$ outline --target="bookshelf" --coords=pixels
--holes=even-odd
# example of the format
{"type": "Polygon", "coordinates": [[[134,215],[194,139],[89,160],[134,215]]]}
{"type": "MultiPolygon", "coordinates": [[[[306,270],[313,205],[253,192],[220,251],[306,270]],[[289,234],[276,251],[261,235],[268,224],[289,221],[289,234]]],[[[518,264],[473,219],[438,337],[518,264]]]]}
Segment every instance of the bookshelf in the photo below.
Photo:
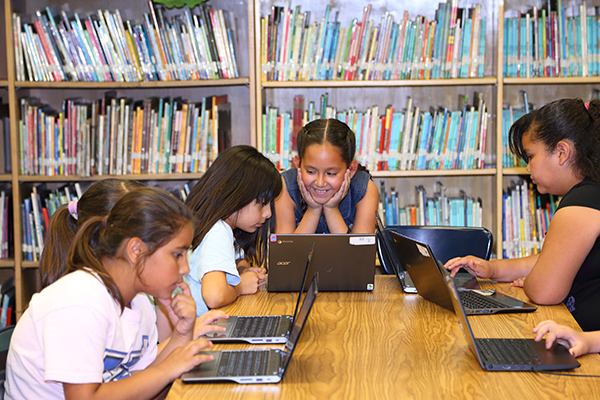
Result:
{"type": "MultiPolygon", "coordinates": [[[[514,179],[527,179],[526,168],[504,168],[498,160],[502,159],[502,113],[504,103],[521,104],[520,90],[527,90],[530,101],[538,107],[556,98],[578,96],[588,100],[592,88],[600,87],[600,77],[546,77],[526,78],[504,77],[503,63],[504,33],[503,18],[515,10],[525,11],[530,6],[547,7],[547,2],[532,0],[525,5],[518,0],[458,0],[458,7],[469,8],[481,3],[481,16],[487,20],[483,75],[476,78],[413,80],[349,80],[271,81],[263,79],[261,55],[261,16],[269,14],[273,5],[284,6],[285,1],[249,0],[209,0],[208,6],[230,11],[234,18],[237,44],[236,52],[240,78],[191,81],[124,82],[40,82],[18,81],[15,74],[14,49],[11,38],[13,12],[32,19],[36,10],[52,6],[83,15],[96,12],[98,8],[110,10],[119,9],[125,19],[137,20],[149,7],[146,0],[132,0],[125,4],[116,0],[92,0],[87,2],[42,0],[4,0],[4,7],[0,11],[0,20],[5,21],[5,29],[0,30],[0,51],[7,57],[0,57],[0,97],[10,105],[12,173],[0,175],[0,187],[12,190],[14,259],[0,261],[0,279],[14,274],[17,286],[17,315],[24,310],[31,295],[36,289],[37,263],[23,260],[20,250],[21,243],[20,204],[33,186],[43,184],[54,187],[71,182],[82,182],[84,186],[104,177],[19,175],[19,142],[17,133],[20,99],[29,96],[39,98],[57,110],[64,98],[83,97],[90,100],[98,99],[109,89],[121,95],[141,100],[149,96],[179,96],[196,101],[206,96],[227,94],[232,104],[232,144],[251,144],[262,150],[262,114],[268,104],[287,112],[292,112],[294,95],[303,95],[306,105],[310,100],[318,104],[321,95],[328,93],[328,103],[340,110],[355,108],[361,111],[378,104],[380,111],[388,105],[400,110],[406,107],[408,97],[421,108],[444,106],[454,110],[459,109],[457,97],[466,94],[472,104],[475,93],[482,93],[489,115],[485,168],[464,170],[372,171],[377,187],[383,182],[387,189],[394,187],[404,204],[415,202],[415,186],[422,185],[431,193],[439,181],[450,191],[464,190],[468,195],[483,200],[483,225],[494,232],[496,256],[502,254],[502,193],[514,179]]],[[[339,11],[338,21],[347,27],[354,18],[361,19],[366,2],[290,1],[289,7],[301,6],[301,12],[311,11],[311,22],[321,22],[328,4],[333,12],[339,11]]],[[[431,22],[437,5],[420,0],[407,4],[399,4],[390,0],[375,0],[370,2],[372,6],[370,17],[377,25],[387,9],[397,22],[407,10],[411,19],[423,14],[431,22]]],[[[163,185],[197,179],[200,174],[135,174],[122,177],[163,185]]],[[[564,7],[574,7],[580,3],[574,1],[563,1],[564,7]]],[[[588,8],[600,6],[600,0],[588,1],[588,8]]]]}
{"type": "MultiPolygon", "coordinates": [[[[125,97],[140,101],[150,97],[171,98],[180,97],[190,102],[199,102],[205,97],[227,95],[233,111],[231,115],[231,144],[255,144],[255,113],[256,102],[253,24],[252,14],[254,5],[253,1],[222,0],[207,2],[208,8],[224,10],[228,26],[233,32],[231,41],[234,45],[238,76],[227,79],[176,80],[107,82],[73,81],[18,81],[15,63],[15,47],[12,39],[13,29],[12,13],[20,14],[22,22],[33,22],[36,18],[36,11],[52,7],[56,10],[64,10],[69,17],[77,14],[82,17],[95,14],[100,10],[119,11],[123,21],[131,20],[132,24],[144,22],[144,13],[150,13],[148,0],[134,0],[126,2],[115,0],[70,1],[34,0],[4,0],[0,16],[5,25],[0,34],[0,50],[6,57],[0,57],[0,97],[9,104],[11,131],[11,157],[12,173],[0,175],[0,188],[8,188],[12,191],[13,225],[10,232],[14,239],[11,251],[13,258],[0,261],[0,281],[14,274],[17,295],[16,300],[17,318],[22,314],[32,294],[39,288],[38,262],[24,260],[22,252],[22,231],[20,209],[23,199],[29,196],[33,187],[46,187],[52,190],[67,184],[79,182],[84,190],[95,181],[105,178],[109,175],[80,176],[76,175],[24,175],[20,173],[19,126],[21,98],[36,98],[53,110],[60,110],[64,99],[79,98],[92,102],[100,99],[107,91],[114,91],[117,97],[125,97]]],[[[170,190],[181,187],[185,183],[191,184],[200,177],[202,173],[142,173],[119,175],[118,177],[143,181],[151,185],[164,187],[170,190]]],[[[164,9],[165,18],[170,18],[181,13],[182,9],[164,9]]]]}

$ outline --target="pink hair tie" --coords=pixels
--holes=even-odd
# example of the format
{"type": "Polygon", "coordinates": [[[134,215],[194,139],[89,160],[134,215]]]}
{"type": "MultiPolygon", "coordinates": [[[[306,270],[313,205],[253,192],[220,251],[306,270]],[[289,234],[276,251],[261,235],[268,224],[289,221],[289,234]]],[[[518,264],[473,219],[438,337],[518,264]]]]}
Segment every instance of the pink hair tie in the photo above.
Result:
{"type": "Polygon", "coordinates": [[[584,105],[587,111],[589,108],[589,102],[585,102],[587,103],[584,103],[584,105]]]}
{"type": "Polygon", "coordinates": [[[76,201],[70,201],[68,204],[68,209],[70,214],[76,219],[77,219],[77,205],[78,205],[76,201]]]}

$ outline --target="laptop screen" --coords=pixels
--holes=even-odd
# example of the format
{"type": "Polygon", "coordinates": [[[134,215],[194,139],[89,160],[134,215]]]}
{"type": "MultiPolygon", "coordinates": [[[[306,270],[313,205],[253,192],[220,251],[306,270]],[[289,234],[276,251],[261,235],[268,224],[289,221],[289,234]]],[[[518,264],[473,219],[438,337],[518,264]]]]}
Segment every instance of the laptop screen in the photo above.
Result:
{"type": "Polygon", "coordinates": [[[458,317],[459,323],[463,332],[463,334],[467,342],[473,353],[477,356],[478,360],[482,366],[484,365],[481,357],[475,344],[475,339],[460,299],[458,291],[455,284],[450,275],[446,275],[444,278],[448,289],[455,313],[458,317]]]}
{"type": "Polygon", "coordinates": [[[288,339],[285,346],[286,359],[284,361],[284,370],[286,369],[304,327],[309,314],[318,293],[318,272],[316,272],[308,288],[307,293],[296,317],[294,320],[288,339]]]}

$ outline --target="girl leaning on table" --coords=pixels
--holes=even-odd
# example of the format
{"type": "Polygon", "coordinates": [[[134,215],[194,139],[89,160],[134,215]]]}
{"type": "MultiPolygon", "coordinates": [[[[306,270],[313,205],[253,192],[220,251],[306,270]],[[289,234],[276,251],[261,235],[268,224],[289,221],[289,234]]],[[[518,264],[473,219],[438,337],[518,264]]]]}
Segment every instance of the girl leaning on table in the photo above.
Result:
{"type": "Polygon", "coordinates": [[[488,261],[471,256],[451,259],[444,265],[454,276],[461,267],[481,278],[502,281],[512,281],[515,286],[522,285],[528,297],[536,303],[547,305],[563,302],[584,331],[600,330],[600,315],[597,311],[597,306],[600,302],[600,193],[600,100],[594,100],[588,104],[579,99],[561,99],[550,103],[520,118],[510,129],[510,150],[527,161],[527,170],[540,193],[548,193],[564,196],[549,225],[541,252],[529,257],[488,261]]]}
{"type": "Polygon", "coordinates": [[[126,193],[116,203],[107,217],[91,217],[77,232],[67,258],[67,274],[34,296],[15,329],[8,351],[5,388],[7,399],[148,399],[156,396],[183,373],[213,357],[198,354],[200,350],[210,347],[211,343],[204,339],[192,340],[195,318],[195,304],[182,278],[189,270],[186,255],[193,237],[192,213],[182,203],[167,192],[158,188],[142,187],[126,193]],[[155,311],[146,294],[155,296],[166,309],[174,327],[171,340],[158,347],[155,311]],[[178,286],[183,292],[171,297],[178,286]]]}
{"type": "Polygon", "coordinates": [[[259,287],[266,284],[266,270],[262,266],[266,260],[269,227],[268,223],[271,216],[271,203],[280,193],[282,188],[280,174],[272,163],[254,147],[243,145],[237,145],[229,148],[222,152],[192,189],[186,200],[188,206],[196,216],[198,223],[195,229],[192,245],[192,250],[189,254],[190,272],[184,279],[190,286],[192,295],[196,301],[198,317],[212,308],[217,308],[233,302],[241,295],[256,293],[259,287]]]}
{"type": "Polygon", "coordinates": [[[377,187],[372,181],[369,173],[354,160],[356,145],[355,134],[346,124],[336,119],[318,119],[305,125],[297,134],[297,143],[298,155],[293,161],[295,167],[282,173],[284,188],[280,197],[275,200],[276,222],[275,233],[375,233],[375,219],[379,198],[377,187]]]}
{"type": "MultiPolygon", "coordinates": [[[[58,208],[52,216],[46,235],[46,242],[41,256],[39,269],[43,288],[51,284],[67,273],[66,262],[69,249],[78,230],[90,219],[94,217],[106,217],[114,205],[121,197],[133,190],[145,187],[142,183],[136,181],[116,178],[107,178],[94,183],[84,192],[78,201],[72,201],[58,208]]],[[[206,314],[196,320],[194,334],[195,338],[206,333],[223,330],[223,328],[212,324],[216,319],[229,317],[222,311],[214,311],[206,314]]],[[[172,327],[160,303],[155,303],[159,309],[157,313],[158,341],[161,342],[171,336],[172,327]]]]}

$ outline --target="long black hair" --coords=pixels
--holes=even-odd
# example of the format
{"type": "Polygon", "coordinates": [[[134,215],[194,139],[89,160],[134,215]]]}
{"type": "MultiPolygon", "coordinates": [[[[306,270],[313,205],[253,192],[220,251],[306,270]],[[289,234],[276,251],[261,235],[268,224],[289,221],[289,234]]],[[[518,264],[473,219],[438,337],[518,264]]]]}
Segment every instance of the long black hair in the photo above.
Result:
{"type": "Polygon", "coordinates": [[[512,152],[527,161],[528,157],[522,145],[522,137],[527,132],[531,141],[543,143],[548,151],[553,151],[560,140],[567,140],[573,143],[576,152],[574,162],[575,169],[582,177],[591,179],[596,182],[600,182],[600,100],[596,100],[586,103],[580,99],[572,99],[568,98],[554,101],[545,105],[539,109],[529,113],[517,120],[510,128],[510,148],[512,152]]]}
{"type": "MultiPolygon", "coordinates": [[[[282,189],[282,179],[274,164],[252,146],[238,145],[229,148],[222,152],[192,189],[186,200],[186,204],[196,215],[198,222],[195,229],[192,248],[196,248],[216,222],[226,219],[234,213],[254,201],[264,205],[271,203],[280,193],[282,189]]],[[[238,228],[234,229],[235,245],[237,250],[242,249],[249,260],[261,265],[265,262],[269,225],[267,223],[251,234],[238,228]]]]}

